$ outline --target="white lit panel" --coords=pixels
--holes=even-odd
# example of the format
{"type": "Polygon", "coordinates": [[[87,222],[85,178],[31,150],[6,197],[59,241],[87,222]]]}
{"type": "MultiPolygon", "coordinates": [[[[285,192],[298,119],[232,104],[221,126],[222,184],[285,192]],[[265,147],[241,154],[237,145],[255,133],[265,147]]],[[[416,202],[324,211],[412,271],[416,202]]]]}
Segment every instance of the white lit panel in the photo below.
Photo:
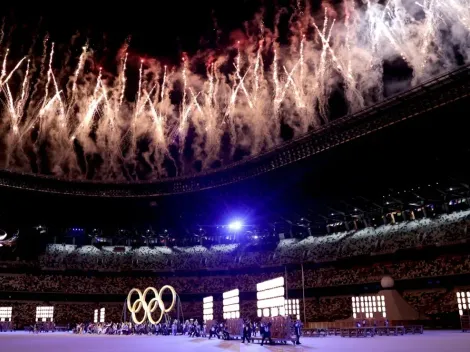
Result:
{"type": "Polygon", "coordinates": [[[284,316],[286,312],[285,304],[284,291],[285,293],[284,284],[284,277],[279,277],[274,279],[262,282],[257,284],[257,313],[258,317],[267,317],[284,316]]]}
{"type": "Polygon", "coordinates": [[[458,291],[460,292],[456,292],[457,300],[457,304],[460,316],[469,315],[470,315],[470,291],[458,291]]]}
{"type": "Polygon", "coordinates": [[[105,321],[105,308],[101,308],[100,310],[99,321],[100,323],[104,323],[105,321]]]}
{"type": "Polygon", "coordinates": [[[11,321],[12,317],[12,307],[0,307],[0,322],[6,322],[11,321]]]}
{"type": "Polygon", "coordinates": [[[54,309],[54,307],[52,306],[38,306],[36,310],[36,321],[38,322],[53,321],[54,309]]]}
{"type": "Polygon", "coordinates": [[[240,318],[240,307],[239,292],[238,288],[233,290],[229,291],[223,293],[223,315],[224,319],[236,319],[240,318]]]}
{"type": "Polygon", "coordinates": [[[300,303],[298,299],[286,299],[284,309],[285,315],[292,316],[296,316],[297,319],[300,319],[300,303]]]}
{"type": "Polygon", "coordinates": [[[203,317],[204,321],[213,320],[213,296],[211,296],[203,298],[203,317]]]}
{"type": "Polygon", "coordinates": [[[361,319],[365,318],[370,319],[376,317],[386,318],[387,315],[385,303],[385,297],[382,295],[377,295],[373,296],[364,296],[352,297],[352,310],[354,319],[361,319]]]}

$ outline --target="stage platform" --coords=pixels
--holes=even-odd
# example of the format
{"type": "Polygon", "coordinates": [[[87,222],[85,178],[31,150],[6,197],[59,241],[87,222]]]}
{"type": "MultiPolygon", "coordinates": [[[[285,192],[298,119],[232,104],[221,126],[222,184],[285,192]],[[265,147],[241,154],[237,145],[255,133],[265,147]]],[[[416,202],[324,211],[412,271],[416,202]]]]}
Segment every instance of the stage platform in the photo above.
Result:
{"type": "Polygon", "coordinates": [[[425,331],[424,335],[384,336],[375,336],[371,338],[342,338],[338,336],[330,336],[323,338],[303,338],[301,346],[286,345],[282,346],[261,346],[257,344],[242,344],[238,341],[225,341],[216,339],[190,338],[183,336],[118,336],[76,335],[69,333],[47,333],[36,335],[24,332],[0,333],[0,350],[6,352],[45,352],[56,351],[79,352],[161,352],[189,352],[238,351],[311,351],[346,352],[369,351],[392,352],[443,352],[447,351],[458,352],[468,352],[470,344],[470,334],[463,333],[458,331],[441,331],[433,332],[425,331]]]}

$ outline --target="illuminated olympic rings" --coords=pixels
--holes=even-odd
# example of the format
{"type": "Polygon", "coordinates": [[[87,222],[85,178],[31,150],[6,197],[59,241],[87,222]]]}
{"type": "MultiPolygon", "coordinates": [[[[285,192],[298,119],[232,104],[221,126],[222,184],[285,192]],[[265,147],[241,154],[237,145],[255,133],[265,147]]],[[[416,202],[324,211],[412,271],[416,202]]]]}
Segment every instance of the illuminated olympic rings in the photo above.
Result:
{"type": "Polygon", "coordinates": [[[155,287],[149,287],[145,289],[143,293],[140,289],[134,288],[130,291],[127,297],[127,307],[132,315],[132,319],[135,324],[143,324],[148,317],[148,321],[152,324],[158,324],[162,319],[165,313],[170,312],[174,307],[176,303],[176,291],[172,286],[166,285],[161,288],[160,293],[155,287]],[[165,290],[169,290],[172,295],[172,302],[169,308],[166,308],[162,299],[163,293],[165,290]],[[160,310],[160,317],[155,321],[152,317],[152,313],[154,313],[158,306],[160,310]],[[144,314],[143,319],[139,321],[135,315],[143,309],[144,314]],[[147,304],[146,300],[146,296],[151,291],[155,297],[151,299],[147,304]],[[131,303],[132,293],[137,293],[139,297],[134,303],[131,303]]]}

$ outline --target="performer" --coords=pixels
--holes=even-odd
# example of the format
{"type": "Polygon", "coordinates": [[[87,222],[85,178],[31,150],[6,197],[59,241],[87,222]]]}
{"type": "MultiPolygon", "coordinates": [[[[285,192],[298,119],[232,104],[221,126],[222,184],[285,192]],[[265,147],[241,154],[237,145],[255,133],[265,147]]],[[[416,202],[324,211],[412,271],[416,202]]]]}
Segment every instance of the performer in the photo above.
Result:
{"type": "Polygon", "coordinates": [[[297,320],[294,326],[295,336],[296,336],[296,340],[295,344],[298,345],[302,344],[300,342],[301,328],[302,326],[300,320],[297,320]]]}
{"type": "Polygon", "coordinates": [[[271,329],[272,323],[270,322],[266,324],[265,324],[263,328],[262,329],[262,337],[261,346],[263,346],[265,340],[268,340],[270,345],[271,343],[272,345],[271,334],[271,329]]]}
{"type": "Polygon", "coordinates": [[[230,340],[230,335],[226,324],[221,324],[220,330],[222,331],[222,338],[225,340],[230,340]]]}
{"type": "Polygon", "coordinates": [[[196,322],[193,322],[193,323],[190,328],[190,332],[189,336],[192,337],[196,337],[197,331],[197,327],[196,322]]]}
{"type": "Polygon", "coordinates": [[[248,343],[250,343],[251,337],[251,329],[250,324],[251,323],[247,322],[243,324],[243,330],[242,339],[242,343],[244,343],[246,338],[248,343]]]}
{"type": "Polygon", "coordinates": [[[203,322],[201,330],[201,337],[205,338],[207,336],[206,333],[206,329],[207,327],[206,322],[203,322]]]}
{"type": "Polygon", "coordinates": [[[209,341],[212,337],[213,336],[217,336],[218,339],[220,339],[220,337],[217,333],[217,327],[215,323],[211,328],[210,330],[209,337],[209,341]]]}

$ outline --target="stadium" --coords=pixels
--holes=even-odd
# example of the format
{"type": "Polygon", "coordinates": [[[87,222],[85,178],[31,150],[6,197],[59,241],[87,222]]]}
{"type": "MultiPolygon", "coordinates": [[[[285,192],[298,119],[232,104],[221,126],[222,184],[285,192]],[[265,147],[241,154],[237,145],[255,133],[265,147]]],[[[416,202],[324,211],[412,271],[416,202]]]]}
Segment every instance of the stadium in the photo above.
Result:
{"type": "MultiPolygon", "coordinates": [[[[190,54],[185,54],[182,67],[173,70],[172,90],[181,90],[181,102],[165,89],[170,70],[158,66],[162,75],[155,79],[147,73],[158,67],[149,59],[133,61],[132,42],[117,61],[141,77],[131,84],[118,72],[116,82],[86,53],[88,41],[72,69],[54,67],[53,55],[64,49],[44,41],[45,55],[34,71],[15,51],[14,40],[3,42],[4,26],[0,46],[4,65],[0,80],[2,99],[0,132],[0,344],[6,351],[85,350],[114,351],[147,350],[202,351],[282,351],[378,349],[384,351],[467,351],[470,340],[470,183],[468,125],[466,120],[470,103],[470,68],[469,64],[470,16],[466,0],[448,0],[444,9],[431,0],[420,3],[409,26],[433,23],[440,29],[418,40],[432,48],[418,64],[411,43],[398,53],[402,38],[392,23],[400,16],[399,6],[410,12],[411,2],[394,0],[380,6],[391,18],[387,25],[394,39],[384,35],[393,53],[383,63],[383,98],[366,100],[377,91],[363,87],[362,73],[353,72],[358,63],[350,60],[350,75],[345,73],[348,43],[351,33],[348,20],[361,7],[349,1],[336,5],[313,1],[288,9],[292,52],[266,48],[264,61],[257,58],[259,37],[250,37],[252,23],[245,23],[245,40],[232,33],[234,44],[224,60],[230,63],[231,76],[220,69],[231,85],[226,111],[207,99],[214,86],[224,89],[211,65],[206,64],[207,82],[200,85],[195,63],[188,65],[190,54]],[[141,132],[150,126],[144,120],[153,113],[167,125],[150,137],[141,132]],[[256,99],[262,76],[273,91],[273,106],[256,99]],[[309,74],[340,82],[329,87],[310,86],[299,67],[309,74]],[[314,87],[314,95],[323,90],[331,94],[324,107],[319,95],[311,111],[303,103],[314,87]],[[461,39],[451,49],[437,49],[441,35],[461,39]],[[307,12],[315,13],[301,37],[295,30],[307,12]],[[103,133],[101,120],[119,127],[122,139],[115,144],[113,127],[103,133]],[[136,97],[128,101],[119,80],[136,87],[136,97]],[[210,133],[212,113],[220,115],[220,130],[210,133]],[[457,14],[460,25],[446,33],[449,16],[457,14]],[[276,55],[285,60],[284,73],[276,74],[276,55]],[[340,41],[330,37],[334,24],[344,20],[344,27],[336,24],[340,41]],[[279,126],[264,118],[275,111],[279,116],[279,126]],[[198,134],[202,116],[207,122],[204,138],[198,134]],[[304,127],[304,113],[319,116],[304,127]],[[186,119],[172,127],[170,115],[186,119]],[[259,63],[265,74],[250,76],[259,63]],[[270,141],[272,128],[282,137],[270,141]],[[357,92],[348,96],[353,79],[357,92]],[[111,113],[114,99],[122,105],[111,113]],[[242,69],[241,59],[254,63],[242,69]],[[208,146],[215,135],[221,142],[208,146]],[[170,113],[169,102],[179,108],[170,113]],[[322,108],[331,116],[324,120],[322,108]]],[[[371,60],[370,77],[376,63],[362,52],[359,60],[371,60]]],[[[213,4],[193,11],[199,14],[217,7],[213,4]]],[[[82,48],[77,35],[70,47],[82,48]]],[[[263,43],[269,42],[270,35],[265,28],[263,43]]],[[[374,5],[364,0],[368,12],[374,5]]],[[[204,55],[196,52],[194,62],[204,55]]]]}

